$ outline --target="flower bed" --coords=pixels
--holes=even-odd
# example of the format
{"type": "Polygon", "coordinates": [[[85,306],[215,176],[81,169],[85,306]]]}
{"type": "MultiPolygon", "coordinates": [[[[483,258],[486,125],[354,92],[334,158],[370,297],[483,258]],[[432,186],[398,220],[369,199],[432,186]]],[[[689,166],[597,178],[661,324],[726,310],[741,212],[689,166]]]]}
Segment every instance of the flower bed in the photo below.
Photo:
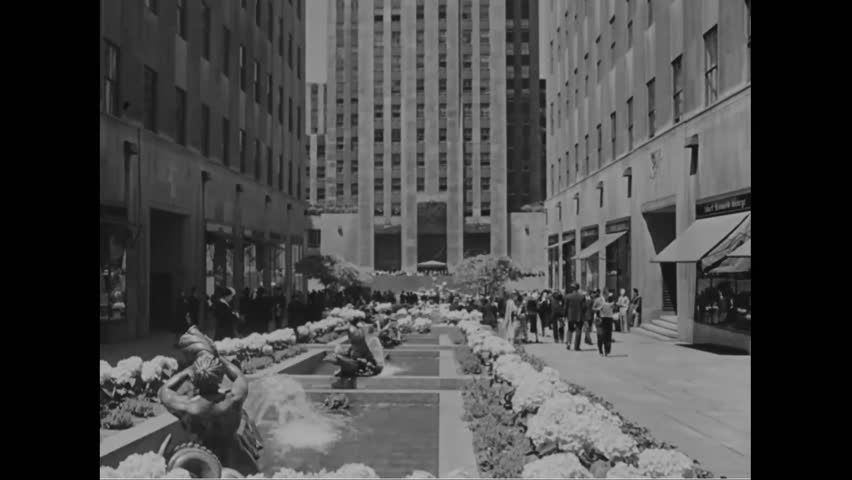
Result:
{"type": "Polygon", "coordinates": [[[560,379],[558,373],[535,357],[499,338],[488,328],[472,321],[463,321],[458,324],[467,339],[467,343],[488,373],[466,386],[463,392],[466,413],[465,418],[473,432],[480,472],[488,477],[559,478],[676,478],[685,477],[710,478],[712,474],[669,445],[656,442],[646,430],[624,419],[606,402],[582,388],[560,379]]]}
{"type": "MultiPolygon", "coordinates": [[[[100,478],[191,478],[189,472],[183,469],[175,469],[166,473],[166,462],[164,457],[154,452],[142,454],[134,454],[129,456],[114,469],[109,467],[100,467],[100,478]]],[[[301,472],[286,468],[280,470],[268,478],[262,474],[251,475],[244,478],[253,479],[279,478],[284,479],[323,478],[358,479],[379,478],[374,469],[365,464],[345,464],[338,469],[331,471],[321,470],[320,472],[310,473],[301,472]]],[[[406,477],[412,479],[437,478],[429,472],[416,471],[406,477]]],[[[448,478],[475,478],[464,470],[456,470],[448,474],[448,478]]]]}

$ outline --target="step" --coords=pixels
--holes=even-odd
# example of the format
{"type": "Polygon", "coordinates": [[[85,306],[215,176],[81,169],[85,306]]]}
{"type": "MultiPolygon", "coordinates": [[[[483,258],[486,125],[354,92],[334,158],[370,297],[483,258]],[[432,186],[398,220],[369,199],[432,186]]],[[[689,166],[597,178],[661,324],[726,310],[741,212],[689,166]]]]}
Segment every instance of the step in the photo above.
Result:
{"type": "Polygon", "coordinates": [[[676,332],[678,331],[678,322],[676,318],[673,320],[670,318],[666,318],[662,317],[653,320],[650,322],[658,326],[672,330],[676,332]]]}
{"type": "Polygon", "coordinates": [[[656,325],[652,323],[644,323],[636,329],[643,329],[657,334],[665,337],[670,340],[677,340],[678,336],[677,332],[656,325]]]}
{"type": "Polygon", "coordinates": [[[678,333],[677,327],[669,323],[659,320],[655,320],[649,323],[656,329],[660,329],[665,331],[669,334],[677,337],[678,333]]]}
{"type": "Polygon", "coordinates": [[[661,335],[652,331],[645,329],[645,324],[639,327],[635,327],[631,329],[631,333],[635,333],[661,341],[670,342],[675,340],[668,336],[661,335]]]}
{"type": "Polygon", "coordinates": [[[661,312],[659,316],[659,319],[667,321],[671,323],[677,324],[678,322],[678,318],[676,313],[672,312],[661,312]]]}

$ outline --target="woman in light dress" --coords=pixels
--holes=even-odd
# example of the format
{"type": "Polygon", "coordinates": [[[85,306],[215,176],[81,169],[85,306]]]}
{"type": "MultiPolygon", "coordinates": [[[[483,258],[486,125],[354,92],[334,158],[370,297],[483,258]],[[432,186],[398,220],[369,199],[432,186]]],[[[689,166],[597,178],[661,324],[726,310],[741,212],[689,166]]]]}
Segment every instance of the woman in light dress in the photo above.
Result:
{"type": "Polygon", "coordinates": [[[519,307],[515,300],[515,297],[520,295],[507,294],[504,319],[501,323],[501,332],[505,339],[511,343],[514,343],[515,333],[517,327],[515,318],[519,313],[519,307]]]}

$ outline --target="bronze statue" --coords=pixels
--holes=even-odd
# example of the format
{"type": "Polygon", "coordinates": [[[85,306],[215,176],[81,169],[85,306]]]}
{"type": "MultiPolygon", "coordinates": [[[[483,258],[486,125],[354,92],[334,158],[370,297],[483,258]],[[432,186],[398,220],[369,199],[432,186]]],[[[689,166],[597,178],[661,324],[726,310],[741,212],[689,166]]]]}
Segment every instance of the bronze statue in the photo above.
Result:
{"type": "MultiPolygon", "coordinates": [[[[159,398],[166,409],[180,420],[183,427],[195,440],[215,455],[222,465],[228,465],[245,476],[259,472],[258,461],[262,447],[262,439],[256,427],[243,408],[248,392],[248,383],[239,368],[219,355],[210,339],[193,326],[181,337],[180,346],[185,355],[196,357],[193,364],[168,380],[159,391],[159,398]],[[228,390],[220,389],[225,376],[233,383],[228,390]],[[187,379],[191,385],[190,392],[183,386],[187,379]]],[[[182,448],[195,448],[197,446],[184,444],[177,447],[173,456],[182,448]]]]}

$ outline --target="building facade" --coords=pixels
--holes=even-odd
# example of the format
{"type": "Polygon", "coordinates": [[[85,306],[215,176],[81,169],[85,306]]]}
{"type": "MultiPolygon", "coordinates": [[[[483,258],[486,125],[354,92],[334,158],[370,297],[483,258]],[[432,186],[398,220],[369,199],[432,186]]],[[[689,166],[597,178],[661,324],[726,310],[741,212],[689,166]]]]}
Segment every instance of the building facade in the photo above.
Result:
{"type": "MultiPolygon", "coordinates": [[[[324,165],[319,157],[310,198],[325,212],[313,219],[323,253],[338,254],[355,263],[379,270],[416,270],[419,263],[432,260],[446,263],[450,269],[467,256],[485,253],[508,255],[529,245],[523,242],[511,243],[512,207],[520,212],[521,201],[534,201],[541,168],[522,151],[539,145],[537,131],[517,147],[509,141],[526,127],[537,130],[538,96],[537,67],[537,41],[536,2],[461,0],[336,0],[329,3],[327,113],[324,165]],[[510,168],[528,187],[510,186],[510,168]],[[514,204],[508,200],[516,187],[522,193],[514,204]],[[510,111],[524,121],[507,122],[510,111]],[[511,70],[513,89],[508,88],[507,72],[511,70]],[[511,54],[507,52],[507,38],[513,46],[511,54]],[[510,164],[508,152],[518,152],[510,164]]],[[[524,218],[525,225],[543,223],[524,218]]]]}
{"type": "Polygon", "coordinates": [[[698,2],[682,0],[550,1],[553,14],[548,17],[549,62],[547,66],[548,140],[547,223],[548,283],[560,288],[574,281],[587,288],[637,288],[643,299],[643,322],[660,317],[676,318],[676,337],[683,341],[721,343],[750,349],[750,332],[715,329],[696,321],[696,288],[705,278],[700,257],[663,254],[667,248],[684,250],[677,243],[690,229],[703,228],[712,223],[726,226],[707,227],[708,248],[718,244],[749,217],[751,176],[750,153],[751,88],[750,73],[750,2],[737,0],[709,0],[698,2]],[[730,215],[703,222],[708,211],[730,215]],[[711,205],[728,205],[722,212],[711,205]]]}
{"type": "Polygon", "coordinates": [[[305,187],[304,198],[312,205],[324,203],[326,199],[325,183],[326,169],[326,162],[325,158],[326,146],[326,103],[327,93],[325,83],[308,83],[306,90],[306,136],[307,140],[305,146],[306,150],[305,187]]]}
{"type": "MultiPolygon", "coordinates": [[[[282,287],[288,295],[306,286],[292,268],[303,252],[305,203],[302,197],[304,81],[304,2],[300,0],[248,0],[229,2],[175,0],[101,1],[100,118],[101,342],[135,339],[175,326],[177,291],[195,289],[197,295],[212,294],[216,285],[235,288],[282,287]]],[[[209,324],[202,314],[202,327],[209,329],[209,324]]]]}

